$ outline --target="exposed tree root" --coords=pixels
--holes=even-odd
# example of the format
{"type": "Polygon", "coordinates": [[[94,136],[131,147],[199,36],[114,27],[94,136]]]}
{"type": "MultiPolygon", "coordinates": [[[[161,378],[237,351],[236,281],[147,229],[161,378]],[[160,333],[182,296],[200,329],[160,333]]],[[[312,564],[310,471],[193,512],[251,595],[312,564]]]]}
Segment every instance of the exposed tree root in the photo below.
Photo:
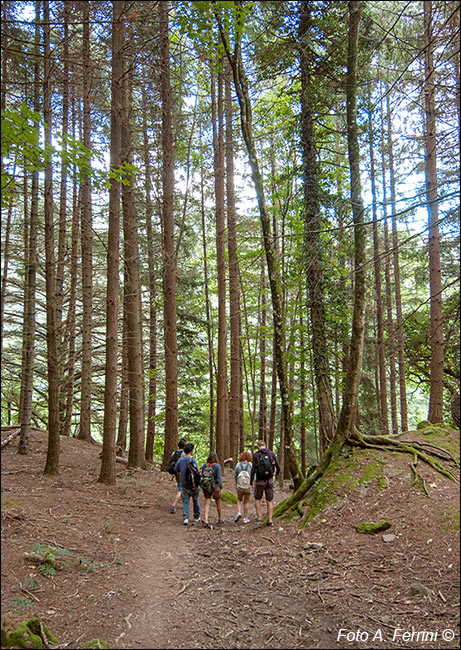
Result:
{"type": "MultiPolygon", "coordinates": [[[[425,492],[429,496],[425,483],[416,468],[417,463],[419,460],[431,466],[434,470],[452,480],[457,481],[455,477],[437,458],[443,459],[458,469],[460,464],[449,451],[430,444],[417,441],[399,441],[397,436],[364,435],[356,431],[345,442],[356,446],[394,452],[410,454],[414,460],[410,465],[415,476],[415,481],[419,482],[425,492]]],[[[302,507],[304,499],[310,490],[324,474],[332,461],[339,456],[343,443],[334,437],[313,473],[307,476],[293,494],[275,507],[273,513],[275,518],[286,517],[290,518],[296,515],[303,516],[302,507]]]]}

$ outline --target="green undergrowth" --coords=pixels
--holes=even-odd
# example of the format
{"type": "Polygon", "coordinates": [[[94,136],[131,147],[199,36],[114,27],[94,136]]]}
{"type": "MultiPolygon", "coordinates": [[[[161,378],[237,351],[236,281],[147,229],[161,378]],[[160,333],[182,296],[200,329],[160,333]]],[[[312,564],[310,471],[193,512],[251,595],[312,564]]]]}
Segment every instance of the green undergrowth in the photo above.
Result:
{"type": "MultiPolygon", "coordinates": [[[[333,507],[338,507],[348,495],[358,493],[363,497],[370,489],[378,493],[386,490],[394,477],[403,473],[408,487],[420,494],[424,492],[416,480],[408,464],[413,460],[410,454],[387,450],[383,451],[371,448],[361,448],[345,445],[339,457],[332,461],[324,474],[308,493],[297,513],[302,514],[302,508],[308,508],[301,524],[302,528],[320,514],[333,507]]],[[[412,440],[438,447],[447,450],[459,463],[459,433],[448,427],[426,423],[416,431],[409,432],[400,440],[410,444],[412,440]]],[[[459,508],[458,519],[446,517],[446,522],[457,521],[459,530],[459,508]]],[[[440,473],[437,480],[442,480],[440,473]]],[[[292,511],[291,516],[297,514],[292,511]]]]}

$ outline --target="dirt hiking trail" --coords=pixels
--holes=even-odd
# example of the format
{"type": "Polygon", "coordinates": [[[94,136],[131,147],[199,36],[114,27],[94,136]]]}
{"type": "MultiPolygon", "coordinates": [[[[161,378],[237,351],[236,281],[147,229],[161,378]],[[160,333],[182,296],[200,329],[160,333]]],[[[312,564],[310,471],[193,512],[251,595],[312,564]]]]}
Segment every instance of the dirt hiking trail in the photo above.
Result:
{"type": "MultiPolygon", "coordinates": [[[[58,639],[53,648],[81,648],[93,639],[102,639],[113,648],[459,648],[459,520],[449,515],[459,507],[458,483],[436,476],[431,468],[420,468],[431,493],[430,498],[409,489],[410,470],[401,455],[388,455],[389,485],[378,492],[375,479],[347,494],[300,531],[298,519],[277,521],[273,528],[254,525],[254,505],[250,503],[251,524],[234,523],[236,506],[224,504],[224,524],[218,526],[214,503],[210,515],[211,530],[199,524],[182,525],[181,507],[174,516],[168,512],[175,493],[175,482],[157,469],[131,470],[117,463],[117,485],[110,488],[96,482],[100,469],[99,447],[73,439],[62,439],[60,476],[47,478],[42,474],[46,456],[46,434],[34,430],[30,454],[19,457],[14,440],[2,450],[2,611],[8,631],[29,616],[38,616],[58,639]],[[42,575],[38,564],[25,555],[35,544],[66,551],[64,565],[53,575],[42,575]],[[383,535],[359,535],[354,528],[357,523],[385,518],[393,524],[387,542],[383,535]],[[429,595],[412,590],[415,583],[426,587],[429,595]]],[[[276,503],[289,494],[289,484],[276,490],[276,503]]],[[[225,470],[225,487],[234,490],[232,470],[225,470]]]]}

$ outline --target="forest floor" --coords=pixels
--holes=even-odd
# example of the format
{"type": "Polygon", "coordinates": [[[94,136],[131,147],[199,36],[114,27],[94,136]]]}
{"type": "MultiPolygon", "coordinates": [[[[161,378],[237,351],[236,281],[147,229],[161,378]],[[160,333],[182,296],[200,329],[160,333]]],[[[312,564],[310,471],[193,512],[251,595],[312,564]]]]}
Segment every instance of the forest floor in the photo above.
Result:
{"type": "MultiPolygon", "coordinates": [[[[250,502],[251,524],[233,523],[237,507],[224,504],[224,524],[216,526],[216,508],[212,505],[209,530],[197,524],[182,526],[181,507],[174,516],[169,511],[175,492],[175,481],[154,467],[147,470],[130,470],[118,463],[117,485],[111,488],[96,482],[100,471],[100,447],[69,438],[61,439],[60,476],[44,476],[47,440],[45,432],[33,431],[29,455],[17,455],[17,439],[2,449],[2,533],[1,604],[7,630],[26,618],[38,615],[59,641],[48,647],[77,649],[95,638],[103,638],[111,648],[458,648],[460,639],[459,616],[459,484],[419,465],[431,498],[410,489],[408,461],[402,454],[385,454],[389,478],[387,488],[379,492],[373,482],[349,493],[301,530],[300,519],[278,520],[273,528],[255,526],[254,505],[250,502]],[[43,575],[37,562],[26,556],[38,544],[47,549],[49,556],[65,563],[54,575],[43,575]],[[355,524],[385,518],[393,524],[385,534],[365,535],[356,532],[355,524]],[[415,582],[428,588],[427,595],[411,592],[415,582]]],[[[289,484],[276,490],[276,503],[289,494],[289,484]]],[[[225,487],[233,489],[232,470],[225,470],[225,487]]],[[[459,432],[452,432],[458,445],[459,432]]]]}

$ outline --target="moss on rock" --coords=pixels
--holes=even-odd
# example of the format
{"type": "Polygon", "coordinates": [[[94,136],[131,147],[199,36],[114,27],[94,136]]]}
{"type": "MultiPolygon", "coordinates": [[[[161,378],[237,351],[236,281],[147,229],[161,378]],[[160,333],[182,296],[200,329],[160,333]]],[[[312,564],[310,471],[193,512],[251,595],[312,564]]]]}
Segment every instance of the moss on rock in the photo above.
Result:
{"type": "Polygon", "coordinates": [[[229,504],[237,504],[238,498],[237,500],[237,495],[230,491],[231,490],[224,489],[221,496],[222,501],[229,504]]]}
{"type": "Polygon", "coordinates": [[[39,618],[34,617],[30,619],[26,620],[21,623],[8,635],[4,629],[4,622],[2,619],[2,648],[11,648],[20,649],[24,648],[41,649],[45,647],[44,641],[42,635],[45,635],[47,642],[57,643],[57,639],[50,631],[45,624],[42,623],[39,618]]]}
{"type": "Polygon", "coordinates": [[[393,525],[391,523],[385,520],[381,520],[377,522],[364,522],[356,525],[355,529],[358,533],[365,534],[375,534],[384,531],[388,529],[393,525]]]}

